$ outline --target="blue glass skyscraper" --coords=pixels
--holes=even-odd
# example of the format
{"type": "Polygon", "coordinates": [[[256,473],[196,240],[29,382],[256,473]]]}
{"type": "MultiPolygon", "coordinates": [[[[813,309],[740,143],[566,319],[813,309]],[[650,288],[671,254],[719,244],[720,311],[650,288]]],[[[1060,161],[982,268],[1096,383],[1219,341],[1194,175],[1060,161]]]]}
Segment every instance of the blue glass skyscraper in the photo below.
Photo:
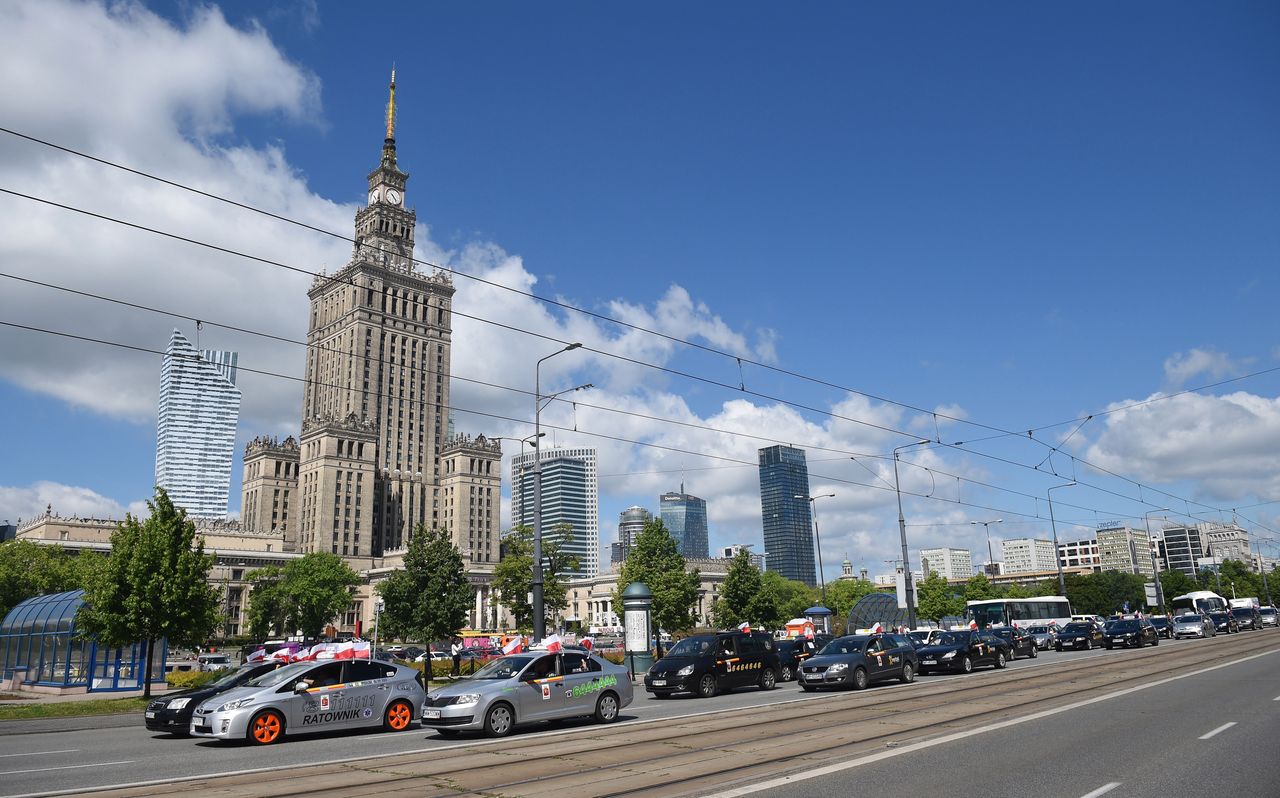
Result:
{"type": "Polygon", "coordinates": [[[800,581],[811,586],[817,583],[811,521],[810,501],[795,496],[808,497],[809,481],[804,450],[778,445],[758,450],[763,534],[767,570],[774,571],[786,578],[800,581]]]}
{"type": "Polygon", "coordinates": [[[662,521],[675,540],[682,555],[687,558],[708,558],[709,548],[706,501],[701,498],[684,493],[684,487],[682,482],[680,491],[663,494],[660,498],[660,512],[662,521]]]}

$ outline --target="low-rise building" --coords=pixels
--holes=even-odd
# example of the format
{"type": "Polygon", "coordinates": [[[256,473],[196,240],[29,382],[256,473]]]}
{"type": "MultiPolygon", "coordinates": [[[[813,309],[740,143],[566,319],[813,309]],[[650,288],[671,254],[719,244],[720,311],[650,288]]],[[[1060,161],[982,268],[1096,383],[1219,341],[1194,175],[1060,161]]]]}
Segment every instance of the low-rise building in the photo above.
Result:
{"type": "MultiPolygon", "coordinates": [[[[621,608],[613,605],[613,596],[621,575],[621,565],[593,577],[571,580],[566,587],[567,606],[561,621],[566,624],[577,624],[583,629],[595,633],[602,631],[620,631],[622,626],[621,608]]],[[[698,569],[700,581],[695,612],[696,625],[702,627],[714,626],[713,606],[727,575],[732,558],[687,558],[686,572],[698,569]]]]}

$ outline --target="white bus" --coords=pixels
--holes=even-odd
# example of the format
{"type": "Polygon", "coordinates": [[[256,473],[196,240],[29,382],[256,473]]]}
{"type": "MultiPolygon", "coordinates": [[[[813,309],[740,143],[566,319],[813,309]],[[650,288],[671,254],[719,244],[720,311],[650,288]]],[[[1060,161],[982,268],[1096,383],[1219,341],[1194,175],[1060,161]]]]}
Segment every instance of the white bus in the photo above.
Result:
{"type": "Polygon", "coordinates": [[[1071,622],[1072,610],[1067,598],[1059,596],[1043,596],[1024,599],[992,599],[966,602],[966,619],[977,623],[979,628],[1016,625],[1022,628],[1053,623],[1061,626],[1071,622]]]}
{"type": "Polygon", "coordinates": [[[1202,614],[1212,612],[1229,610],[1227,601],[1221,596],[1211,591],[1193,591],[1181,596],[1174,597],[1170,602],[1175,614],[1180,614],[1188,612],[1202,614]]]}

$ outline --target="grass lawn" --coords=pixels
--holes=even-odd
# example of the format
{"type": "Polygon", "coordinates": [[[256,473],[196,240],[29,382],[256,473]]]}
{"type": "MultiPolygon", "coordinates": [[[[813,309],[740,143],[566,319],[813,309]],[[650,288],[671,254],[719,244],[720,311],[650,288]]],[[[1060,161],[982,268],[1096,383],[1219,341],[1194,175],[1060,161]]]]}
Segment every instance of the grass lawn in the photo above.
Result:
{"type": "Polygon", "coordinates": [[[133,698],[99,699],[87,699],[82,701],[44,702],[20,705],[10,705],[0,706],[0,720],[12,720],[118,714],[141,711],[148,703],[148,699],[139,697],[133,698]]]}

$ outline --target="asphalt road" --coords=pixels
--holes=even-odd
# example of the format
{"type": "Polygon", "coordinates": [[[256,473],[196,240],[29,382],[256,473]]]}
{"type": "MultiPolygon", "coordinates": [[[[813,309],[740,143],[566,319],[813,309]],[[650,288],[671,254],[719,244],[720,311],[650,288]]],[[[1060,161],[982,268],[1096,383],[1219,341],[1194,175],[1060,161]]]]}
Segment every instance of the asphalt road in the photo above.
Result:
{"type": "MultiPolygon", "coordinates": [[[[212,776],[234,771],[328,763],[338,760],[397,752],[447,751],[474,741],[446,740],[422,729],[396,734],[376,732],[330,736],[302,737],[268,749],[147,733],[138,716],[128,726],[78,730],[74,721],[65,721],[67,731],[47,730],[0,737],[0,797],[92,789],[178,777],[212,776]]],[[[691,716],[738,708],[824,700],[828,694],[804,694],[791,682],[772,692],[745,690],[707,700],[691,699],[652,700],[641,690],[612,731],[634,721],[691,716]]],[[[1020,659],[1010,665],[1010,672],[1091,658],[1119,657],[1124,653],[1097,650],[1090,652],[1045,652],[1037,659],[1020,659]]],[[[1056,750],[1046,752],[1030,771],[1044,771],[1046,762],[1054,769],[1074,759],[1072,736],[1057,738],[1056,750]]],[[[1212,641],[1162,641],[1161,651],[1196,646],[1215,646],[1212,641]]],[[[916,684],[942,684],[974,677],[936,675],[921,677],[916,684]]],[[[1143,741],[1149,731],[1136,724],[1129,726],[1129,735],[1143,750],[1153,750],[1143,741]]],[[[1000,762],[999,749],[984,746],[975,763],[1000,762]]],[[[874,686],[869,695],[887,691],[912,691],[916,686],[894,684],[874,686]]],[[[525,740],[557,732],[536,727],[516,734],[525,740]]],[[[1197,689],[1193,701],[1205,703],[1205,695],[1197,689]]],[[[1263,658],[1272,669],[1278,668],[1272,658],[1263,658]]],[[[829,789],[847,791],[838,781],[829,789]]],[[[1268,707],[1280,712],[1280,701],[1268,707]]],[[[1105,714],[1115,712],[1110,707],[1099,710],[1105,714]]],[[[1273,632],[1256,633],[1270,638],[1273,632]]],[[[1223,688],[1224,699],[1231,691],[1223,688]]],[[[918,760],[912,756],[912,770],[918,760]]]]}

